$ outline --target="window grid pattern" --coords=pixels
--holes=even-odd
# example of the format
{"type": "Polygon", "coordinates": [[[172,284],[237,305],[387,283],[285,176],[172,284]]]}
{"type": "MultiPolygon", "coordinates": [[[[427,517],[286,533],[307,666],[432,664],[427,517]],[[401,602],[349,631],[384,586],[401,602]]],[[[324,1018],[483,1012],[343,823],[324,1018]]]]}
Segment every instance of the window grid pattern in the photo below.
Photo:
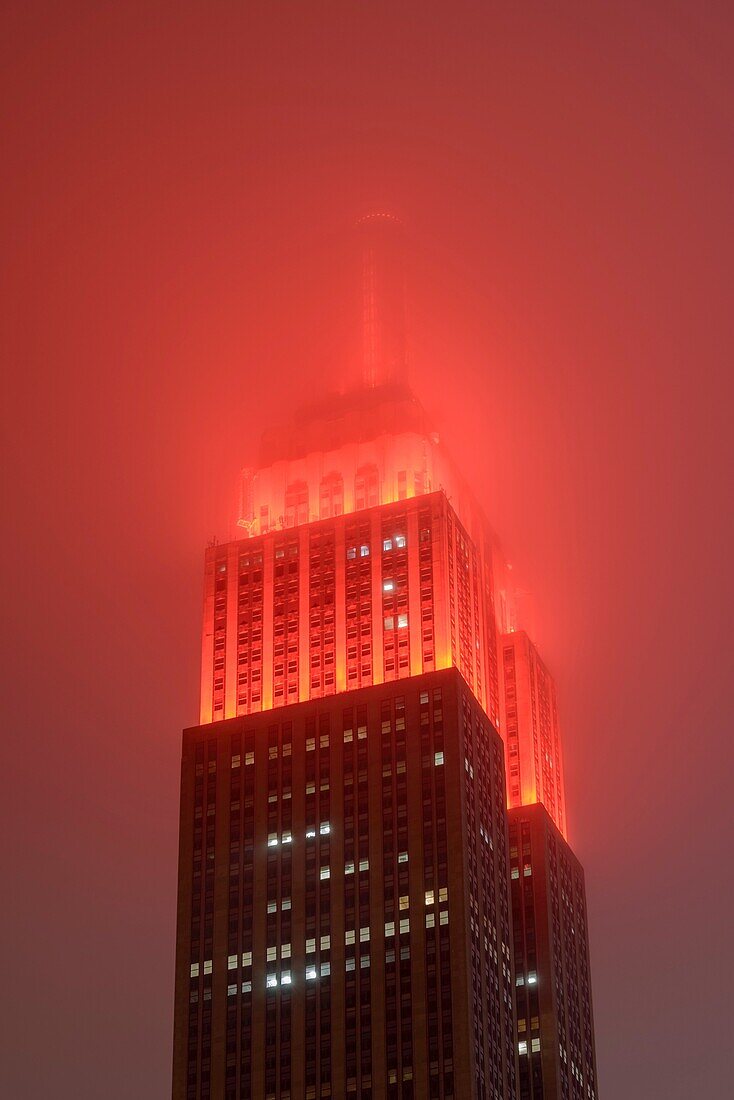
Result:
{"type": "Polygon", "coordinates": [[[367,710],[364,705],[345,709],[343,713],[344,852],[345,864],[344,889],[345,963],[345,1083],[347,1095],[359,1094],[360,1100],[372,1100],[371,955],[369,851],[369,795],[368,772],[367,710]]]}
{"type": "Polygon", "coordinates": [[[363,522],[348,523],[346,530],[345,604],[346,608],[346,653],[347,687],[351,689],[369,685],[373,679],[372,614],[372,580],[373,556],[371,552],[369,523],[363,522]]]}
{"type": "Polygon", "coordinates": [[[410,929],[409,889],[407,771],[405,699],[401,696],[381,703],[382,816],[383,836],[383,862],[385,938],[385,1014],[387,1093],[388,1100],[413,1100],[413,1083],[412,989],[411,984],[410,929]]]}
{"type": "Polygon", "coordinates": [[[237,652],[237,714],[246,714],[259,711],[262,707],[263,598],[263,556],[261,551],[240,554],[238,565],[237,652]]]}
{"type": "Polygon", "coordinates": [[[335,606],[336,579],[335,564],[335,534],[333,526],[327,527],[319,526],[311,531],[309,537],[309,637],[310,693],[312,699],[335,693],[336,688],[336,639],[335,606]]]}
{"type": "Polygon", "coordinates": [[[454,1094],[453,1034],[450,938],[449,924],[441,922],[440,912],[448,913],[448,847],[445,766],[441,763],[445,749],[442,689],[421,691],[419,698],[422,775],[423,872],[425,907],[425,952],[427,1019],[430,1097],[451,1100],[454,1094]]]}
{"type": "Polygon", "coordinates": [[[410,635],[408,615],[409,594],[408,571],[408,542],[406,534],[406,513],[400,512],[384,516],[382,522],[382,568],[383,656],[384,682],[390,682],[410,675],[410,635]]]}
{"type": "Polygon", "coordinates": [[[273,679],[273,707],[297,700],[299,684],[298,668],[299,624],[299,545],[296,538],[276,542],[274,547],[273,594],[273,650],[272,657],[273,679]]]}
{"type": "Polygon", "coordinates": [[[215,740],[197,745],[195,757],[193,863],[189,999],[187,1088],[187,1100],[209,1100],[211,1081],[213,926],[214,908],[214,863],[216,818],[217,748],[215,740]]]}

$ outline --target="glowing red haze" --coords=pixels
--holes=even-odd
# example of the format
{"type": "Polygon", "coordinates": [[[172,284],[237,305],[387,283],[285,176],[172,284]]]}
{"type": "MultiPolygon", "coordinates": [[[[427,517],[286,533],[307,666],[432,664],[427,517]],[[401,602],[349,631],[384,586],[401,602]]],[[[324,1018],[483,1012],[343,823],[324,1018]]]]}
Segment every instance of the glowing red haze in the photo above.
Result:
{"type": "Polygon", "coordinates": [[[497,530],[535,609],[534,636],[557,683],[564,738],[569,833],[587,874],[600,1089],[603,1100],[721,1096],[728,1077],[729,861],[727,839],[731,753],[731,478],[732,10],[719,2],[521,5],[417,4],[38,3],[2,5],[3,254],[2,339],[5,366],[4,707],[4,986],[0,1094],[19,1098],[157,1098],[169,1092],[180,729],[198,720],[202,549],[236,507],[237,479],[265,429],[277,432],[298,404],[342,377],[354,339],[348,235],[355,215],[384,201],[404,219],[410,247],[412,384],[497,530]]]}

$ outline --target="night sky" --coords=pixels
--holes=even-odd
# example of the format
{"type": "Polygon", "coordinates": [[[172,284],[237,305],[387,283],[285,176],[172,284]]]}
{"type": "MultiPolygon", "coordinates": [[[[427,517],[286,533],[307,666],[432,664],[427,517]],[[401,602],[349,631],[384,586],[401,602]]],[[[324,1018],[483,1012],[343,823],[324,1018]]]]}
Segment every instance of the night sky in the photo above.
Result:
{"type": "Polygon", "coordinates": [[[284,423],[301,397],[339,383],[351,341],[348,242],[356,214],[383,204],[404,219],[409,248],[414,386],[479,495],[537,612],[533,633],[559,685],[571,842],[587,871],[600,1100],[679,1100],[724,1095],[730,1077],[731,1019],[732,462],[732,5],[721,0],[523,3],[306,2],[29,3],[0,7],[2,192],[3,532],[3,944],[0,1094],[14,1100],[157,1100],[170,1092],[180,728],[196,723],[204,545],[229,535],[239,467],[254,460],[259,431],[284,423]]]}

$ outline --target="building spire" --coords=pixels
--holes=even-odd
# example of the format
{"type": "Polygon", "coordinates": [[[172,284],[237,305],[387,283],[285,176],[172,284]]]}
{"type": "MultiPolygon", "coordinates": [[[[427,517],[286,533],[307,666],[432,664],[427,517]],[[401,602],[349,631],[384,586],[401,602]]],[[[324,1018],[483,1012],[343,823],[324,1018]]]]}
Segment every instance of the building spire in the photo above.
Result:
{"type": "Polygon", "coordinates": [[[404,384],[407,380],[406,290],[402,222],[391,213],[373,213],[359,219],[357,225],[361,238],[362,287],[362,380],[365,387],[372,388],[387,384],[404,384]]]}

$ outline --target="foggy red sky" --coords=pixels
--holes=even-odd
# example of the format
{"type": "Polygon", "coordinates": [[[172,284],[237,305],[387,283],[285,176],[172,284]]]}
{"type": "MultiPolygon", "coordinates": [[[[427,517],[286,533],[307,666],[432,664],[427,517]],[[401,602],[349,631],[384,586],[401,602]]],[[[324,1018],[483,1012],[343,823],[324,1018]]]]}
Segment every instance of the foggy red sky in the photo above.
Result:
{"type": "Polygon", "coordinates": [[[2,173],[5,555],[2,934],[4,947],[0,1093],[9,1098],[157,1099],[170,1093],[180,728],[196,722],[203,549],[213,533],[226,538],[239,467],[253,458],[260,429],[281,423],[301,396],[338,381],[348,339],[345,249],[354,214],[379,201],[404,217],[411,249],[414,385],[481,498],[538,610],[538,642],[560,686],[571,842],[586,867],[601,1100],[722,1096],[730,1076],[732,667],[731,663],[732,149],[732,7],[725,2],[389,3],[67,3],[4,3],[0,12],[2,173]]]}

